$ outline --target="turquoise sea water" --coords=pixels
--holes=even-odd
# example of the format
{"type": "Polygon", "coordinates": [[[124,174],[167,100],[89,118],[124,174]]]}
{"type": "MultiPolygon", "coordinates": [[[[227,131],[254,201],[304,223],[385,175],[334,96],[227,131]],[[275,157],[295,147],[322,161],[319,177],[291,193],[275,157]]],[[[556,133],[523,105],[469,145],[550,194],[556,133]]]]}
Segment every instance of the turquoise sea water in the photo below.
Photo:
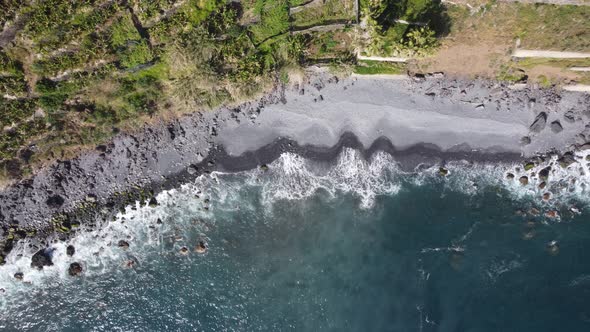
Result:
{"type": "Polygon", "coordinates": [[[54,266],[40,272],[29,269],[30,255],[25,246],[14,249],[7,265],[0,268],[1,305],[0,328],[5,331],[455,331],[589,331],[590,325],[590,221],[584,182],[577,169],[552,173],[547,190],[538,190],[533,176],[527,188],[518,183],[519,172],[511,165],[449,165],[450,174],[443,178],[436,167],[413,174],[399,171],[391,157],[380,154],[365,162],[354,150],[346,150],[335,163],[310,162],[293,155],[284,155],[266,170],[201,176],[196,182],[158,195],[159,207],[135,206],[99,230],[79,234],[68,243],[55,243],[54,266]],[[67,277],[67,267],[73,262],[80,262],[85,269],[83,277],[67,277]],[[65,255],[65,246],[72,243],[77,250],[73,258],[65,255]],[[207,245],[207,253],[197,253],[194,249],[201,240],[207,245]],[[548,190],[554,194],[547,203],[539,197],[548,190]],[[516,181],[504,179],[507,171],[517,173],[516,181]],[[24,272],[23,282],[13,279],[14,272],[24,272]],[[130,243],[126,250],[116,246],[121,239],[130,243]],[[554,210],[561,214],[559,219],[543,215],[554,210]]]}

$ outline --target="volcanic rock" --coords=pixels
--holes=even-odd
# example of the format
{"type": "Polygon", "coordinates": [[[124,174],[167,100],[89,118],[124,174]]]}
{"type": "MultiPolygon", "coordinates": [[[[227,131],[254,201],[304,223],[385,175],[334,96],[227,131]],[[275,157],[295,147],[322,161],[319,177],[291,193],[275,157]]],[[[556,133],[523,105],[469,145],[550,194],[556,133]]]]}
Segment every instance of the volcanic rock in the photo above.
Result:
{"type": "Polygon", "coordinates": [[[72,245],[68,245],[68,247],[66,249],[66,254],[71,257],[72,256],[75,254],[75,247],[72,245]]]}
{"type": "Polygon", "coordinates": [[[540,132],[545,128],[547,120],[547,115],[545,112],[541,112],[537,116],[532,124],[531,123],[530,130],[533,132],[539,133],[540,132]]]}
{"type": "Polygon", "coordinates": [[[561,124],[558,120],[554,121],[553,121],[550,126],[553,133],[559,133],[564,130],[561,124]]]}
{"type": "Polygon", "coordinates": [[[31,265],[31,267],[35,267],[36,268],[41,269],[45,266],[52,266],[53,264],[52,260],[52,256],[54,249],[52,248],[46,248],[38,251],[32,256],[31,265]]]}
{"type": "Polygon", "coordinates": [[[79,276],[82,274],[83,270],[83,269],[80,263],[74,262],[75,263],[71,263],[68,270],[68,274],[71,276],[79,276]]]}
{"type": "Polygon", "coordinates": [[[118,243],[118,247],[125,249],[128,249],[129,248],[129,244],[128,242],[124,240],[120,240],[118,243]]]}

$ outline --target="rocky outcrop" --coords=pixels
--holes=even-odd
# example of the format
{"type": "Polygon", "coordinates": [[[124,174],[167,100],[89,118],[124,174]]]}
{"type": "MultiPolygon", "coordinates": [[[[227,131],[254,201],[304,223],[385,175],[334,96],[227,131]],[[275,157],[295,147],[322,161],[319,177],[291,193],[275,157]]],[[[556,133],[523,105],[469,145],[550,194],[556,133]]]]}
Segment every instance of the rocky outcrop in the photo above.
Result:
{"type": "Polygon", "coordinates": [[[530,129],[532,132],[539,133],[545,128],[547,120],[547,114],[544,112],[540,112],[537,116],[534,121],[530,126],[530,129]]]}
{"type": "Polygon", "coordinates": [[[129,243],[127,241],[121,240],[118,243],[118,247],[122,248],[123,249],[128,249],[129,247],[129,243]]]}
{"type": "Polygon", "coordinates": [[[80,263],[74,262],[75,263],[71,263],[68,269],[68,274],[71,276],[79,276],[82,274],[83,270],[82,266],[80,263]]]}
{"type": "Polygon", "coordinates": [[[551,170],[551,167],[549,166],[544,168],[540,171],[539,172],[539,178],[544,181],[547,181],[551,170]]]}
{"type": "Polygon", "coordinates": [[[66,249],[66,252],[67,256],[71,256],[70,257],[74,255],[75,253],[75,247],[72,245],[68,245],[66,249]]]}
{"type": "Polygon", "coordinates": [[[53,264],[52,259],[53,253],[55,249],[51,248],[46,248],[38,251],[32,256],[31,267],[34,267],[38,269],[42,269],[46,266],[52,266],[53,264]]]}
{"type": "Polygon", "coordinates": [[[566,168],[572,164],[576,162],[576,160],[573,153],[571,152],[566,152],[568,153],[564,153],[558,160],[559,165],[563,168],[566,168]]]}
{"type": "Polygon", "coordinates": [[[550,126],[553,133],[559,133],[563,131],[563,128],[560,122],[560,121],[557,120],[552,122],[550,126]]]}

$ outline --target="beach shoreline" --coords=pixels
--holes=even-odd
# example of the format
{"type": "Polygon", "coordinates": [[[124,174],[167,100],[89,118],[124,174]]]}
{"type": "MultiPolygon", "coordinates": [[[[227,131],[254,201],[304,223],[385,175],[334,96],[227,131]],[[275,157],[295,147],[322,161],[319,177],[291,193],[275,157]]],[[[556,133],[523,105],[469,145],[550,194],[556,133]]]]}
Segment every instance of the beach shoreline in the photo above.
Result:
{"type": "Polygon", "coordinates": [[[6,256],[16,241],[26,237],[34,242],[32,250],[41,249],[54,239],[66,239],[74,233],[76,228],[93,228],[96,220],[112,218],[121,208],[136,201],[149,201],[157,193],[191,181],[201,174],[214,171],[237,172],[269,164],[285,152],[295,153],[305,158],[326,161],[334,160],[343,148],[356,148],[367,158],[379,150],[392,154],[403,170],[411,171],[421,165],[432,166],[455,160],[492,163],[523,162],[540,154],[568,152],[586,144],[585,118],[590,115],[590,97],[584,94],[532,88],[516,90],[502,83],[480,80],[460,80],[431,75],[400,80],[353,78],[340,79],[331,74],[314,72],[304,85],[277,89],[263,98],[235,108],[222,108],[209,112],[191,114],[168,123],[144,128],[138,135],[120,134],[108,145],[102,145],[71,160],[59,161],[29,178],[0,191],[0,236],[6,256]],[[554,124],[558,120],[560,131],[554,124]]]}

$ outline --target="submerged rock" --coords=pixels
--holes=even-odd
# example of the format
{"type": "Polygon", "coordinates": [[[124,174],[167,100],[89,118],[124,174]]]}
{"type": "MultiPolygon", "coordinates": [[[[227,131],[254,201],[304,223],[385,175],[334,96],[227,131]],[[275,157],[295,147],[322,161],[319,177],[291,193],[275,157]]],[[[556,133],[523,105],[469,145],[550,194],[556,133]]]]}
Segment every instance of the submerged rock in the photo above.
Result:
{"type": "Polygon", "coordinates": [[[548,242],[547,249],[551,255],[555,255],[558,254],[559,250],[559,246],[557,242],[557,241],[554,240],[549,243],[548,242]]]}
{"type": "Polygon", "coordinates": [[[512,180],[516,177],[515,176],[513,173],[507,173],[506,176],[507,179],[512,180]]]}
{"type": "Polygon", "coordinates": [[[529,240],[533,238],[535,234],[535,231],[533,230],[529,230],[524,232],[522,238],[525,240],[529,240]]]}
{"type": "Polygon", "coordinates": [[[66,247],[66,252],[67,256],[71,256],[70,257],[74,255],[75,253],[75,247],[72,245],[68,245],[67,249],[66,247]]]}
{"type": "Polygon", "coordinates": [[[543,190],[546,186],[546,182],[541,182],[538,186],[539,189],[543,190]]]}
{"type": "Polygon", "coordinates": [[[453,249],[454,250],[451,250],[450,256],[449,258],[451,267],[455,270],[460,270],[462,266],[464,257],[464,253],[462,251],[453,249]]]}
{"type": "Polygon", "coordinates": [[[523,176],[521,177],[520,177],[519,181],[524,187],[524,185],[528,185],[529,181],[529,180],[527,176],[523,176]]]}
{"type": "Polygon", "coordinates": [[[21,272],[18,272],[14,274],[14,278],[17,280],[23,280],[24,276],[25,275],[21,272]]]}
{"type": "Polygon", "coordinates": [[[184,256],[188,255],[189,251],[187,247],[182,247],[179,251],[180,254],[184,256]]]}
{"type": "Polygon", "coordinates": [[[533,209],[532,207],[529,211],[529,214],[533,216],[538,216],[540,213],[541,212],[537,209],[533,207],[533,209]]]}
{"type": "Polygon", "coordinates": [[[559,213],[557,211],[553,210],[547,212],[546,211],[545,216],[549,218],[554,219],[559,217],[559,213]]]}
{"type": "Polygon", "coordinates": [[[202,254],[206,252],[207,250],[207,244],[203,241],[199,241],[199,242],[196,247],[195,245],[194,251],[200,254],[202,254]]]}
{"type": "Polygon", "coordinates": [[[71,276],[79,276],[82,274],[83,270],[83,269],[80,263],[74,262],[75,263],[71,263],[68,270],[68,274],[71,276]]]}
{"type": "Polygon", "coordinates": [[[128,242],[124,240],[120,240],[118,243],[118,247],[122,248],[123,249],[127,249],[129,248],[129,244],[128,242]]]}
{"type": "Polygon", "coordinates": [[[53,266],[52,257],[54,249],[52,248],[46,248],[38,251],[33,255],[31,262],[31,267],[34,267],[38,269],[42,269],[45,266],[53,266]]]}

